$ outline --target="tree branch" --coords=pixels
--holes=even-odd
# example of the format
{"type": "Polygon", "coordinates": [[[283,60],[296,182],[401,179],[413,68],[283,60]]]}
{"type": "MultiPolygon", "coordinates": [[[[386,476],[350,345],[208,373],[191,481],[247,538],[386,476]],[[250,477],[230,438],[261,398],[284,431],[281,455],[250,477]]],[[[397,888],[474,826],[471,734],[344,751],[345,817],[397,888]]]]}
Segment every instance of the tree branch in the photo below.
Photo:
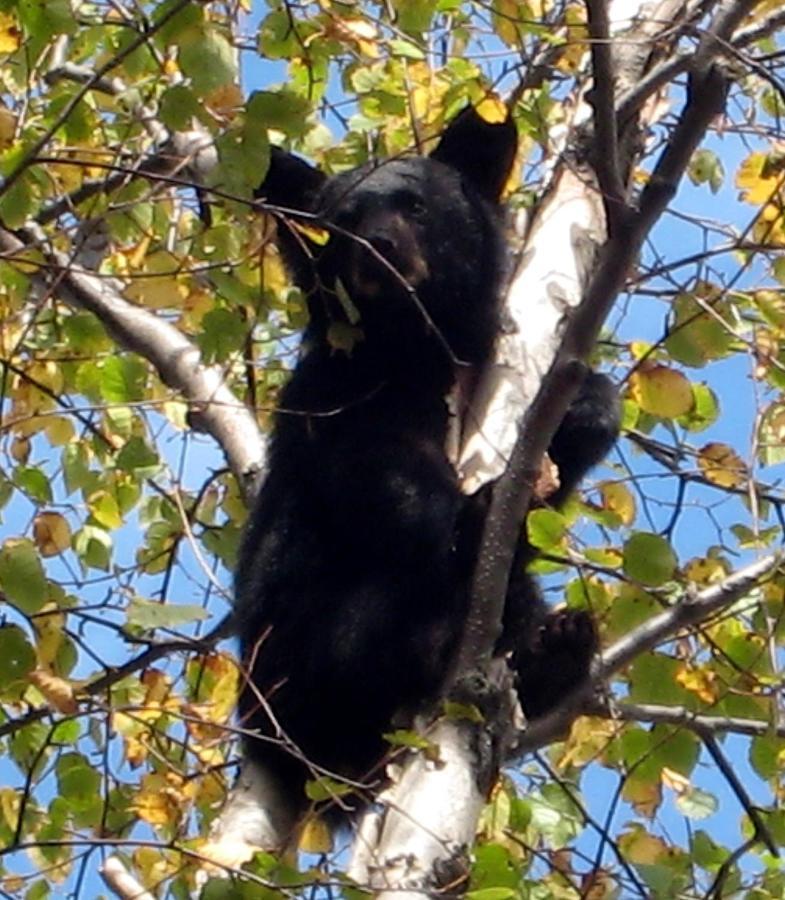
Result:
{"type": "Polygon", "coordinates": [[[625,197],[626,193],[621,176],[617,128],[617,119],[614,108],[614,96],[615,74],[613,62],[613,52],[606,0],[586,0],[589,32],[591,39],[592,73],[592,87],[587,97],[593,109],[594,127],[594,139],[593,160],[599,184],[605,200],[609,234],[614,234],[620,218],[626,211],[625,197]]]}
{"type": "Polygon", "coordinates": [[[684,628],[704,621],[712,614],[727,607],[748,593],[768,577],[772,577],[785,563],[785,550],[765,557],[728,576],[723,582],[709,587],[692,596],[685,596],[673,606],[648,620],[607,649],[595,659],[591,670],[590,685],[583,686],[566,699],[558,709],[528,725],[516,748],[518,755],[537,749],[560,736],[584,706],[592,692],[604,685],[611,675],[631,662],[641,654],[672,638],[684,628]]]}
{"type": "Polygon", "coordinates": [[[250,496],[263,463],[264,442],[254,416],[236,398],[226,385],[219,369],[202,364],[198,349],[176,328],[145,309],[132,305],[120,295],[116,282],[95,276],[91,272],[72,263],[64,253],[48,247],[48,238],[36,225],[20,231],[27,243],[6,230],[0,228],[0,252],[7,258],[17,257],[35,246],[44,252],[50,273],[34,276],[50,290],[55,290],[70,304],[94,313],[122,347],[140,354],[152,364],[164,382],[182,395],[190,405],[192,415],[201,429],[214,437],[225,454],[228,464],[243,490],[250,496]]]}

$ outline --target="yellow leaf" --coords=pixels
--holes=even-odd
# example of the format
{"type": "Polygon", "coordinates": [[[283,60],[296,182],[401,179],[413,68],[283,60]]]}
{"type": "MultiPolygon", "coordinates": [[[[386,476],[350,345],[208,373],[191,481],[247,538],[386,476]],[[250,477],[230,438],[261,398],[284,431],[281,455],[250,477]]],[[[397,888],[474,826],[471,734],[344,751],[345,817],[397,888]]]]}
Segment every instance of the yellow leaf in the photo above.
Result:
{"type": "Polygon", "coordinates": [[[730,446],[719,442],[711,442],[700,449],[698,456],[698,463],[706,478],[710,482],[721,487],[737,487],[743,485],[747,479],[745,463],[730,446]]]}
{"type": "Polygon", "coordinates": [[[697,557],[687,562],[684,568],[684,575],[686,579],[700,585],[706,585],[718,583],[724,580],[729,573],[728,563],[723,560],[710,557],[702,558],[697,557]]]}
{"type": "Polygon", "coordinates": [[[559,71],[571,74],[575,73],[581,65],[588,50],[588,31],[585,13],[583,5],[574,5],[568,5],[565,11],[565,24],[568,30],[568,39],[565,43],[563,48],[556,61],[556,67],[559,71]]]}
{"type": "MultiPolygon", "coordinates": [[[[37,360],[29,365],[26,371],[30,379],[43,387],[48,389],[53,395],[60,395],[63,391],[65,382],[62,368],[57,362],[50,360],[43,361],[37,360]]],[[[50,409],[50,398],[47,397],[47,405],[43,408],[50,409]]]]}
{"type": "Polygon", "coordinates": [[[622,798],[633,806],[637,814],[651,818],[656,812],[662,801],[661,785],[659,781],[640,777],[628,777],[622,790],[622,798]]]}
{"type": "Polygon", "coordinates": [[[22,35],[15,17],[5,12],[0,12],[0,53],[5,54],[9,54],[14,52],[21,46],[22,35]]]}
{"type": "Polygon", "coordinates": [[[522,12],[521,5],[518,0],[493,0],[493,26],[500,39],[510,46],[520,46],[521,36],[519,22],[522,12]]]}
{"type": "Polygon", "coordinates": [[[298,845],[300,851],[315,854],[326,854],[332,850],[332,842],[330,830],[322,818],[316,815],[312,815],[305,822],[301,830],[298,845]]]}
{"type": "Polygon", "coordinates": [[[323,246],[327,244],[330,238],[330,232],[326,229],[299,221],[289,220],[288,224],[310,241],[318,246],[323,246]]]}
{"type": "Polygon", "coordinates": [[[33,525],[33,532],[34,540],[42,556],[47,557],[55,556],[69,548],[71,543],[71,534],[70,527],[66,519],[58,513],[50,512],[44,512],[35,517],[33,525]]]}
{"type": "Polygon", "coordinates": [[[21,794],[10,788],[0,788],[0,813],[6,826],[12,831],[16,831],[21,801],[21,794]]]}
{"type": "Polygon", "coordinates": [[[676,674],[676,681],[687,690],[695,694],[703,701],[708,704],[715,703],[719,698],[716,686],[716,673],[702,667],[683,666],[676,674]]]}
{"type": "Polygon", "coordinates": [[[623,726],[609,719],[599,719],[587,716],[580,716],[573,722],[568,739],[563,746],[564,753],[558,761],[558,768],[563,770],[570,766],[584,766],[597,759],[623,726]]]}
{"type": "Polygon", "coordinates": [[[224,122],[231,121],[242,107],[244,97],[240,85],[230,82],[222,85],[211,91],[205,98],[205,104],[214,114],[218,114],[224,122]]]}
{"type": "Polygon", "coordinates": [[[631,830],[621,835],[618,842],[627,860],[637,865],[653,865],[668,855],[668,846],[662,839],[650,833],[641,826],[633,825],[631,830]]]}
{"type": "Polygon", "coordinates": [[[187,287],[179,282],[177,276],[150,277],[139,278],[132,280],[128,287],[127,292],[129,299],[135,300],[144,306],[155,309],[172,308],[178,309],[181,305],[188,292],[187,287]]]}
{"type": "Polygon", "coordinates": [[[108,491],[97,491],[89,496],[87,503],[91,514],[99,524],[108,529],[111,530],[121,527],[123,521],[115,498],[108,491]]]}
{"type": "Polygon", "coordinates": [[[65,615],[58,611],[53,603],[47,603],[33,621],[33,625],[36,636],[36,650],[39,664],[49,671],[56,660],[63,642],[65,623],[65,615]]]}
{"type": "Polygon", "coordinates": [[[132,806],[143,821],[153,825],[171,825],[179,820],[183,798],[182,792],[168,779],[157,773],[143,776],[141,789],[134,799],[132,806]]]}
{"type": "Polygon", "coordinates": [[[39,669],[30,673],[29,679],[42,693],[50,707],[63,714],[70,715],[78,712],[78,705],[74,697],[73,685],[64,679],[49,674],[39,669]]]}
{"type": "Polygon", "coordinates": [[[478,115],[486,122],[490,124],[496,124],[504,122],[508,116],[508,112],[507,107],[503,100],[494,94],[487,94],[480,102],[476,104],[475,109],[478,115]]]}
{"type": "Polygon", "coordinates": [[[754,152],[743,161],[738,170],[735,181],[736,185],[741,191],[741,199],[752,204],[761,205],[767,202],[775,195],[782,185],[782,172],[783,162],[782,158],[761,152],[754,152]]]}
{"type": "MultiPolygon", "coordinates": [[[[15,136],[17,120],[15,115],[8,109],[4,105],[0,104],[0,149],[7,149],[13,142],[15,136]]],[[[2,32],[0,32],[0,42],[2,38],[2,32]]]]}
{"type": "Polygon", "coordinates": [[[145,235],[133,249],[126,255],[125,262],[127,269],[136,270],[143,268],[149,249],[151,241],[151,236],[145,235]]]}
{"type": "Polygon", "coordinates": [[[636,506],[633,494],[624,484],[617,482],[603,482],[600,487],[603,509],[615,513],[619,518],[622,524],[629,525],[636,519],[636,506]]]}
{"type": "Polygon", "coordinates": [[[47,416],[47,423],[45,428],[46,434],[52,446],[62,446],[73,441],[75,434],[74,424],[70,418],[58,416],[47,416]]]}
{"type": "Polygon", "coordinates": [[[134,867],[145,887],[156,889],[164,882],[182,869],[182,858],[179,854],[170,852],[162,852],[159,848],[149,847],[141,847],[133,852],[134,867]]]}
{"type": "Polygon", "coordinates": [[[765,204],[760,211],[753,226],[753,237],[757,241],[768,246],[782,246],[785,242],[785,221],[779,201],[765,204]]]}
{"type": "Polygon", "coordinates": [[[689,380],[680,372],[662,365],[642,365],[630,378],[630,395],[646,413],[662,418],[671,419],[688,413],[694,405],[694,397],[689,380]]]}

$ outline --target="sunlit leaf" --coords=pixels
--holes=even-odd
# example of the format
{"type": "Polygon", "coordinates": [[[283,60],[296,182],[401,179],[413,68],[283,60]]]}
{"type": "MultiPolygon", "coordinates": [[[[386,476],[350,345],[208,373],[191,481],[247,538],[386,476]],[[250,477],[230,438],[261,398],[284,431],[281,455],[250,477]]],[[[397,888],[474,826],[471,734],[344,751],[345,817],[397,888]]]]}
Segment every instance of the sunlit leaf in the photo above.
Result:
{"type": "Polygon", "coordinates": [[[717,442],[713,442],[703,446],[700,450],[698,456],[698,464],[707,480],[713,484],[723,487],[737,487],[743,485],[747,481],[746,467],[743,460],[739,456],[729,445],[717,442]]]}
{"type": "Polygon", "coordinates": [[[27,614],[31,614],[40,610],[46,599],[47,583],[39,556],[34,546],[30,541],[21,539],[7,539],[0,548],[0,589],[11,603],[27,614]]]}
{"type": "Polygon", "coordinates": [[[53,556],[63,552],[69,548],[71,540],[71,531],[67,520],[61,514],[50,512],[44,512],[35,517],[33,526],[34,532],[34,539],[40,553],[44,557],[53,556]]]}
{"type": "Polygon", "coordinates": [[[128,606],[126,612],[128,623],[146,629],[176,627],[193,622],[206,620],[210,616],[203,607],[192,605],[166,604],[145,601],[140,598],[135,598],[128,606]]]}
{"type": "Polygon", "coordinates": [[[646,413],[662,418],[675,418],[686,414],[692,409],[694,401],[690,382],[682,373],[662,365],[652,365],[639,367],[630,380],[630,388],[631,396],[646,413]]]}
{"type": "Polygon", "coordinates": [[[643,532],[634,533],[625,543],[623,566],[625,574],[645,585],[656,586],[662,585],[674,575],[677,564],[677,558],[671,545],[663,538],[654,534],[643,532]]]}

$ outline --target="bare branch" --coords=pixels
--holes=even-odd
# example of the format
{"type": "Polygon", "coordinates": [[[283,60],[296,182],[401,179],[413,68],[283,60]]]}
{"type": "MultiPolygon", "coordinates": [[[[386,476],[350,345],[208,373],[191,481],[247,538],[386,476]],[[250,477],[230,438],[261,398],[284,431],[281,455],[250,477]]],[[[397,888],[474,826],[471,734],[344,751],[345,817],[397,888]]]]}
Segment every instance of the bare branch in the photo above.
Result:
{"type": "Polygon", "coordinates": [[[684,707],[672,707],[655,704],[646,704],[608,701],[598,696],[588,701],[582,709],[582,713],[616,720],[668,725],[678,728],[685,728],[699,734],[723,735],[729,733],[754,737],[763,737],[773,735],[785,738],[785,726],[773,726],[770,720],[759,720],[730,716],[698,714],[684,707]]]}
{"type": "Polygon", "coordinates": [[[702,733],[701,737],[708,752],[733,791],[753,824],[756,839],[763,843],[773,856],[779,857],[779,852],[771,833],[743,785],[723,754],[714,735],[710,733],[702,733]]]}

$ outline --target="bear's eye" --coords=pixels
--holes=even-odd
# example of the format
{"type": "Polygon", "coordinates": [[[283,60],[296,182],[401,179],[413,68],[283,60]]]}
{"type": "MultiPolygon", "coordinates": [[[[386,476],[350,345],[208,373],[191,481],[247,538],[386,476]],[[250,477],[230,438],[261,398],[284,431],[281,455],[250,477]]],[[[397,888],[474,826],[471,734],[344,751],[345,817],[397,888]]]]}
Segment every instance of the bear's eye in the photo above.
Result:
{"type": "Polygon", "coordinates": [[[423,200],[416,194],[406,191],[402,191],[395,196],[396,205],[404,215],[415,219],[424,218],[427,214],[427,208],[423,200]]]}

